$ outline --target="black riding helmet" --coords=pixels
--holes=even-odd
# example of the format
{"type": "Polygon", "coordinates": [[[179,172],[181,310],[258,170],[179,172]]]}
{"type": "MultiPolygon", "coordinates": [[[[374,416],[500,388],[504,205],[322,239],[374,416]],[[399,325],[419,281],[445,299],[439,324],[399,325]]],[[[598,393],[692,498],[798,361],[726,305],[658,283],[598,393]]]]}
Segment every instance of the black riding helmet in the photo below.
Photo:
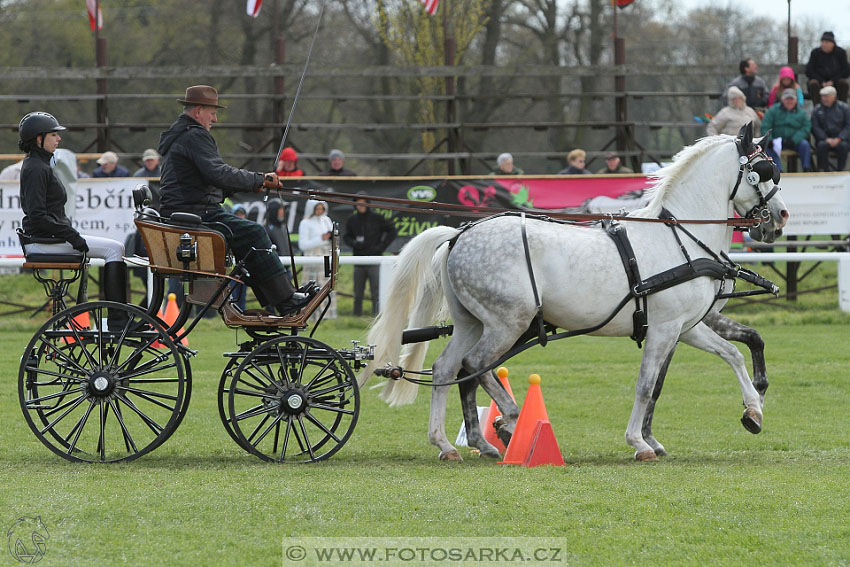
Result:
{"type": "Polygon", "coordinates": [[[64,131],[66,128],[60,125],[56,118],[50,114],[45,112],[30,112],[21,119],[19,126],[19,145],[26,143],[40,135],[50,132],[64,131]]]}

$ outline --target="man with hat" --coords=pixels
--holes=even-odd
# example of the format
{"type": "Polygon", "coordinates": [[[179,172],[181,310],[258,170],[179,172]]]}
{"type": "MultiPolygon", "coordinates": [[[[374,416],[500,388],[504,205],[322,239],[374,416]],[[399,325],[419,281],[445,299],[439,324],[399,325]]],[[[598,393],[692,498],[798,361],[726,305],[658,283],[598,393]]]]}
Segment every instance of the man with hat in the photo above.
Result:
{"type": "MultiPolygon", "coordinates": [[[[781,145],[781,149],[788,149],[796,151],[799,156],[804,171],[811,171],[811,148],[807,139],[811,131],[811,121],[802,107],[798,103],[797,94],[794,89],[788,88],[781,93],[781,104],[774,104],[765,114],[762,123],[762,132],[772,131],[772,136],[776,141],[781,140],[777,145],[781,145]]],[[[765,150],[781,170],[780,150],[770,143],[765,150]]]]}
{"type": "Polygon", "coordinates": [[[129,170],[122,166],[118,165],[119,158],[115,152],[109,151],[103,153],[96,163],[100,166],[93,171],[92,177],[99,178],[130,177],[129,170]]]}
{"type": "Polygon", "coordinates": [[[619,155],[616,151],[609,151],[605,157],[606,167],[603,168],[597,171],[597,174],[634,174],[633,170],[622,165],[619,155]]]}
{"type": "Polygon", "coordinates": [[[271,251],[272,244],[265,230],[261,225],[226,212],[220,205],[228,194],[258,191],[264,187],[275,188],[280,187],[276,173],[266,174],[235,168],[224,162],[210,133],[211,126],[217,122],[217,109],[226,107],[219,105],[217,89],[206,85],[197,85],[187,88],[184,99],[178,99],[185,109],[172,126],[161,134],[158,152],[162,157],[160,199],[162,216],[167,217],[176,212],[195,213],[205,222],[226,226],[225,237],[237,260],[245,259],[250,277],[248,281],[261,305],[284,315],[295,312],[308,303],[315,290],[314,286],[302,292],[294,288],[277,254],[271,251]]]}
{"type": "MultiPolygon", "coordinates": [[[[355,202],[355,212],[346,220],[343,236],[343,241],[352,248],[354,256],[381,256],[396,237],[397,232],[392,222],[382,215],[370,210],[367,194],[361,190],[357,192],[358,197],[355,202]]],[[[366,283],[368,279],[372,303],[372,315],[376,316],[379,312],[380,267],[376,265],[358,265],[354,265],[354,293],[353,314],[360,317],[363,313],[363,302],[366,283]]]]}
{"type": "Polygon", "coordinates": [[[837,158],[837,166],[836,171],[845,171],[847,159],[850,148],[850,106],[843,102],[837,100],[837,92],[834,86],[826,86],[819,91],[821,102],[814,110],[812,114],[812,131],[815,136],[818,171],[831,171],[828,158],[831,151],[835,151],[837,158]]]}
{"type": "Polygon", "coordinates": [[[344,163],[345,157],[342,151],[338,149],[332,149],[329,153],[328,162],[329,160],[329,168],[318,175],[323,176],[356,176],[357,174],[351,170],[345,168],[344,163]]]}
{"type": "Polygon", "coordinates": [[[154,148],[147,148],[142,155],[143,167],[139,168],[133,175],[135,177],[146,177],[144,178],[160,177],[161,172],[160,165],[160,155],[154,148]]]}
{"type": "Polygon", "coordinates": [[[820,47],[816,48],[811,51],[809,60],[806,66],[805,73],[808,79],[808,92],[814,105],[818,105],[820,101],[820,89],[826,86],[835,86],[837,93],[837,98],[841,101],[846,101],[850,87],[848,80],[850,76],[850,64],[845,50],[837,46],[833,32],[825,31],[821,38],[820,47]]]}

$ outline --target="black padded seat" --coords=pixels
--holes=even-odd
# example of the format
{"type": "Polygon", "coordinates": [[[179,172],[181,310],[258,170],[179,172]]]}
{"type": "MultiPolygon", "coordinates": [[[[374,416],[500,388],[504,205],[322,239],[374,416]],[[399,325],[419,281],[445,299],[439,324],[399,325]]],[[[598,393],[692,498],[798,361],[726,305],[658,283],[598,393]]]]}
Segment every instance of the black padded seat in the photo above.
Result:
{"type": "Polygon", "coordinates": [[[26,263],[69,263],[80,264],[83,260],[83,255],[80,253],[56,254],[40,253],[33,253],[31,254],[26,254],[25,259],[26,263]]]}

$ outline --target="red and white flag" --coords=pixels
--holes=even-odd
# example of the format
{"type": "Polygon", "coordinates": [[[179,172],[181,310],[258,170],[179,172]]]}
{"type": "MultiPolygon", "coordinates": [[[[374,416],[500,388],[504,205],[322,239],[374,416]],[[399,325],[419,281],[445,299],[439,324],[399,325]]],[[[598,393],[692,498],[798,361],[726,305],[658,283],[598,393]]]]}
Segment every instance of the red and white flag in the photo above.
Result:
{"type": "Polygon", "coordinates": [[[258,17],[262,4],[262,0],[247,0],[247,4],[246,9],[248,15],[255,18],[258,17]]]}
{"type": "Polygon", "coordinates": [[[426,11],[429,15],[434,15],[437,10],[439,0],[421,0],[425,7],[426,11]]]}
{"type": "Polygon", "coordinates": [[[103,29],[103,19],[99,4],[96,0],[86,0],[87,9],[90,25],[90,29],[94,31],[96,25],[98,30],[103,29]]]}

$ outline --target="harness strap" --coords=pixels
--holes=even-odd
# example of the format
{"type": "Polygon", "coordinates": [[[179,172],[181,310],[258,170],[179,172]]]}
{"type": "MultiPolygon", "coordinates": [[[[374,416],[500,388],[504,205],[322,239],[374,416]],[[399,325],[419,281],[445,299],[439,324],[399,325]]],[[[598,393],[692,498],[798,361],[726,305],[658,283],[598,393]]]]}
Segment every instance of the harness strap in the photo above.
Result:
{"type": "Polygon", "coordinates": [[[625,227],[617,223],[606,223],[606,233],[613,239],[621,258],[627,277],[630,289],[635,300],[635,310],[633,314],[633,332],[631,337],[637,344],[639,348],[646,336],[647,326],[647,300],[645,295],[640,295],[634,292],[637,285],[641,282],[641,278],[635,255],[630,243],[625,227]]]}
{"type": "Polygon", "coordinates": [[[545,328],[545,324],[542,311],[542,304],[540,300],[530,256],[530,250],[528,242],[525,212],[520,214],[521,224],[521,233],[523,246],[535,304],[536,308],[535,318],[538,324],[538,335],[541,346],[546,346],[547,342],[547,334],[545,328]]]}

